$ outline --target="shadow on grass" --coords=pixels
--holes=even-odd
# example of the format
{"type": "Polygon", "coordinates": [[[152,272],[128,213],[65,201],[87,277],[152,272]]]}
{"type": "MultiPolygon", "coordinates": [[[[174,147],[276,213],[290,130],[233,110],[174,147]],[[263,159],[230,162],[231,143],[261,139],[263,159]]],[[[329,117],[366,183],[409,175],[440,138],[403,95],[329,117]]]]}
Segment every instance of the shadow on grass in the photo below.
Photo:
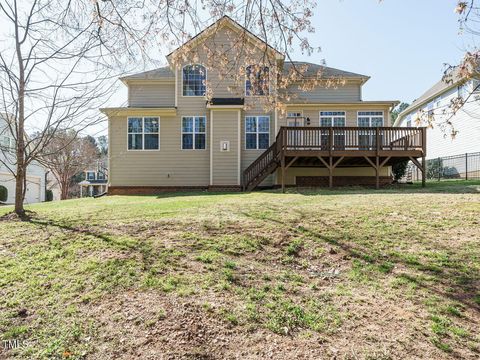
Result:
{"type": "MultiPolygon", "coordinates": [[[[329,195],[338,195],[361,194],[369,195],[380,194],[480,194],[480,180],[452,180],[450,181],[428,181],[425,188],[421,187],[421,183],[405,184],[396,184],[383,187],[378,190],[371,187],[352,186],[344,187],[339,187],[331,189],[319,187],[288,187],[286,193],[289,194],[297,194],[306,196],[329,195]]],[[[278,194],[282,193],[280,189],[271,189],[256,190],[250,193],[240,192],[202,191],[168,192],[155,195],[157,199],[170,198],[200,196],[244,196],[248,194],[265,193],[278,194]]]]}
{"type": "Polygon", "coordinates": [[[439,266],[435,264],[410,259],[406,259],[400,255],[375,255],[375,250],[369,247],[351,243],[330,237],[304,226],[293,226],[283,221],[263,216],[259,219],[243,211],[243,215],[258,220],[268,221],[300,235],[305,235],[311,238],[316,239],[338,248],[347,254],[348,257],[362,261],[366,264],[375,266],[379,271],[415,284],[416,285],[444,298],[459,302],[465,306],[475,310],[480,311],[480,274],[478,270],[471,268],[466,271],[461,271],[461,264],[457,261],[448,261],[439,266]],[[392,274],[388,271],[384,271],[386,264],[392,267],[396,266],[412,270],[413,274],[404,273],[392,274]]]}
{"type": "Polygon", "coordinates": [[[147,241],[142,241],[136,238],[130,238],[134,241],[117,241],[114,236],[84,227],[79,227],[69,224],[48,219],[43,219],[36,216],[33,216],[28,219],[28,222],[45,230],[50,226],[76,235],[92,237],[95,239],[105,243],[119,250],[126,250],[131,252],[140,254],[143,266],[143,270],[148,270],[155,261],[155,253],[150,245],[147,241]]]}

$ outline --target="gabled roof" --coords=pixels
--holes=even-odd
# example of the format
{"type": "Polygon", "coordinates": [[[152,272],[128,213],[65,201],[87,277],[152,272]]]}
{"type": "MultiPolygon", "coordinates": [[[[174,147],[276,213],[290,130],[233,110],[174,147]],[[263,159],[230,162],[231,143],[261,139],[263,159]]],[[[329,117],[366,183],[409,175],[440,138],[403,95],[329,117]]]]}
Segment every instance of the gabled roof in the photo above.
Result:
{"type": "Polygon", "coordinates": [[[426,91],[420,97],[413,101],[411,105],[406,108],[405,110],[400,113],[395,122],[395,125],[399,123],[405,115],[420,107],[425,104],[454,87],[465,80],[460,74],[459,69],[454,69],[451,74],[448,80],[442,79],[426,91]]]}
{"type": "Polygon", "coordinates": [[[285,62],[283,70],[283,74],[287,74],[293,67],[302,68],[303,66],[307,66],[306,71],[302,74],[306,77],[315,77],[319,74],[326,78],[333,77],[354,78],[361,80],[367,81],[370,77],[365,75],[355,73],[342,70],[308,62],[294,61],[285,62]]]}
{"type": "Polygon", "coordinates": [[[235,30],[240,32],[244,32],[254,43],[261,43],[263,47],[266,45],[268,49],[275,53],[279,58],[283,59],[284,55],[253,33],[225,14],[224,16],[212,24],[190,39],[173,51],[167,55],[167,59],[173,55],[186,45],[194,43],[198,43],[204,40],[204,38],[208,37],[215,28],[219,29],[220,28],[226,25],[235,30]]]}

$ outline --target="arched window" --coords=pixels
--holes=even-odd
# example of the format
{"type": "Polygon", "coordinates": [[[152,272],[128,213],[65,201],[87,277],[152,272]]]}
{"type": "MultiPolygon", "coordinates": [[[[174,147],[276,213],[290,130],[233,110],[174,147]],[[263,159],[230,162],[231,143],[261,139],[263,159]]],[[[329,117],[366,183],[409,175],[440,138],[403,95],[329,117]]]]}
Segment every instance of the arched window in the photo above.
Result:
{"type": "Polygon", "coordinates": [[[186,65],[183,69],[183,96],[205,96],[206,90],[205,82],[206,80],[206,70],[204,66],[196,64],[192,65],[186,65]]]}
{"type": "Polygon", "coordinates": [[[252,95],[268,95],[269,91],[269,67],[265,66],[253,65],[249,65],[246,69],[246,75],[245,92],[247,96],[252,95]]]}

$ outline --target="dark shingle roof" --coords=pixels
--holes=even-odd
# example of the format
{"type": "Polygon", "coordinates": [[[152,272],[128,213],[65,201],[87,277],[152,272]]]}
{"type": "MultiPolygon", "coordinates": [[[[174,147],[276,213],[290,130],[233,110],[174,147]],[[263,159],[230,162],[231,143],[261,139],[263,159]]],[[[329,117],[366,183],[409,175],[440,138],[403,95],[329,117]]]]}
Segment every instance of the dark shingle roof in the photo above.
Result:
{"type": "Polygon", "coordinates": [[[304,66],[308,67],[307,68],[303,75],[307,77],[314,77],[320,74],[325,78],[334,77],[354,78],[365,79],[365,80],[369,79],[369,76],[364,75],[333,68],[318,64],[311,63],[307,62],[293,61],[291,62],[285,62],[283,71],[286,75],[294,66],[300,69],[304,66]]]}
{"type": "MultiPolygon", "coordinates": [[[[320,73],[326,78],[333,77],[355,78],[368,80],[370,77],[363,75],[317,64],[297,61],[285,62],[283,71],[286,75],[290,69],[294,66],[300,69],[305,65],[307,68],[303,75],[307,77],[313,77],[320,73]]],[[[127,80],[172,79],[175,77],[174,73],[169,66],[159,68],[127,76],[121,78],[121,80],[127,80]]]]}
{"type": "Polygon", "coordinates": [[[161,67],[156,69],[143,72],[127,76],[121,78],[121,80],[138,80],[159,79],[164,79],[175,78],[175,74],[174,73],[170,68],[169,66],[164,66],[166,67],[161,67]]]}
{"type": "Polygon", "coordinates": [[[244,98],[212,98],[208,103],[211,105],[244,105],[244,98]]]}

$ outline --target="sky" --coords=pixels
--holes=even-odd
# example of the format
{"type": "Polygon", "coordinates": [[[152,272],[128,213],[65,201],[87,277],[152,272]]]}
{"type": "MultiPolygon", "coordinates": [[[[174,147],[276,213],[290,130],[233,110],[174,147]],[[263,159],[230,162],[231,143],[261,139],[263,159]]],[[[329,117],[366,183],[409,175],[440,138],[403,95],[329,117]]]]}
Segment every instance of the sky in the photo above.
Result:
{"type": "Polygon", "coordinates": [[[457,0],[384,0],[380,2],[376,0],[319,0],[313,21],[316,31],[310,38],[311,43],[321,47],[323,51],[309,57],[298,54],[296,58],[313,62],[324,59],[328,66],[372,76],[363,89],[363,100],[396,100],[411,102],[442,78],[444,63],[457,64],[464,53],[474,42],[470,36],[459,34],[458,16],[454,11],[457,0]]]}

